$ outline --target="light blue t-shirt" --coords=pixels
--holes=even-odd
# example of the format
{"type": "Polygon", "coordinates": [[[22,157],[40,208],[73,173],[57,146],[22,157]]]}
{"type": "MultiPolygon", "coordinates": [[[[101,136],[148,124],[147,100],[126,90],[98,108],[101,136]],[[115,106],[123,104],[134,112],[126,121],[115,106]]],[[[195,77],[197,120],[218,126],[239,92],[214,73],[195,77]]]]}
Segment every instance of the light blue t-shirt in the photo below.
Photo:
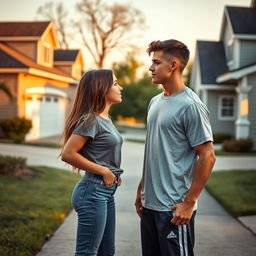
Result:
{"type": "Polygon", "coordinates": [[[148,108],[147,125],[147,131],[145,147],[144,161],[142,181],[142,205],[146,208],[152,209],[158,211],[170,211],[171,206],[182,201],[187,193],[191,185],[195,163],[197,159],[197,154],[193,148],[208,141],[213,141],[211,128],[209,120],[209,113],[206,107],[192,90],[187,87],[178,93],[171,96],[166,96],[162,93],[152,98],[148,108]]]}

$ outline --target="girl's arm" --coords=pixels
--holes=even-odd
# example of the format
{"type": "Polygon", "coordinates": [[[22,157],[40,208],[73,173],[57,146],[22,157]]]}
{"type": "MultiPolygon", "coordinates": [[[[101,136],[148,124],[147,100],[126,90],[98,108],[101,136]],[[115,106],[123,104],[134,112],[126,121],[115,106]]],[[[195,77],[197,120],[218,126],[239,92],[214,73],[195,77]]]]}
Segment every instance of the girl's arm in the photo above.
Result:
{"type": "Polygon", "coordinates": [[[89,160],[80,154],[78,153],[81,149],[88,141],[89,137],[87,136],[83,136],[75,134],[72,134],[65,145],[63,150],[61,154],[61,160],[79,169],[88,171],[95,174],[103,176],[103,179],[106,185],[107,186],[111,186],[115,181],[115,175],[106,167],[95,163],[89,160]]]}

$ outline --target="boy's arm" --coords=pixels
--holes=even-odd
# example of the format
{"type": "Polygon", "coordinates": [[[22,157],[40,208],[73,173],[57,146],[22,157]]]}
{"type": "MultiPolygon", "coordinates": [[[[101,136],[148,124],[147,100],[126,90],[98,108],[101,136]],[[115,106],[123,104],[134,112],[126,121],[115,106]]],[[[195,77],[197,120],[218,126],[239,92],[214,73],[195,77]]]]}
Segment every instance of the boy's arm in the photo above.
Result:
{"type": "Polygon", "coordinates": [[[196,161],[194,174],[191,186],[183,202],[175,205],[170,208],[175,211],[175,215],[172,219],[171,222],[176,225],[183,225],[188,223],[193,213],[195,203],[204,187],[210,175],[215,162],[215,156],[213,147],[213,143],[210,141],[194,147],[194,149],[198,155],[198,160],[196,161]]]}
{"type": "Polygon", "coordinates": [[[135,203],[136,210],[138,215],[141,217],[142,206],[141,197],[141,180],[139,184],[140,185],[138,185],[136,198],[135,203]]]}

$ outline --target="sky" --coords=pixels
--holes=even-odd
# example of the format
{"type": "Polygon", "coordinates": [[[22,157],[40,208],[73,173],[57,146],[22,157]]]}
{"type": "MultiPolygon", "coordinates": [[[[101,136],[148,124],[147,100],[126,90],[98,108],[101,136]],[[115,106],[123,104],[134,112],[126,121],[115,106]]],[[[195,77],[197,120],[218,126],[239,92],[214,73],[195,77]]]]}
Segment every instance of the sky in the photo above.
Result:
{"type": "MultiPolygon", "coordinates": [[[[221,25],[225,6],[250,6],[251,0],[102,0],[107,3],[116,3],[131,4],[132,6],[141,10],[145,17],[147,27],[142,36],[138,40],[138,46],[142,49],[141,53],[138,57],[147,67],[149,64],[149,59],[145,52],[148,44],[154,40],[176,39],[186,44],[191,52],[191,60],[193,60],[195,53],[196,40],[207,40],[218,41],[219,39],[221,25]]],[[[30,21],[35,20],[37,8],[50,0],[0,0],[0,21],[30,21]]],[[[82,1],[80,0],[61,0],[70,12],[70,16],[75,16],[75,3],[82,1]]],[[[89,56],[83,48],[84,55],[87,60],[89,56]]],[[[59,2],[59,0],[52,0],[55,2],[59,2]]],[[[74,45],[74,47],[80,47],[75,45],[74,45]]]]}

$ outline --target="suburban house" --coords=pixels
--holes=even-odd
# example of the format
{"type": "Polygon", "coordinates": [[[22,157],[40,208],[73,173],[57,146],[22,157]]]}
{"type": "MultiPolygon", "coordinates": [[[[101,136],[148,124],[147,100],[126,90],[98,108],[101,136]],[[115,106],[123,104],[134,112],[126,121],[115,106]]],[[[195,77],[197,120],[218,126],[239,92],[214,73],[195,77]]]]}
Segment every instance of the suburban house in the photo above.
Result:
{"type": "Polygon", "coordinates": [[[192,70],[190,86],[200,97],[207,106],[210,111],[210,115],[213,133],[224,133],[232,135],[235,138],[253,138],[255,148],[256,144],[256,1],[253,0],[250,7],[239,7],[225,6],[220,32],[220,37],[219,41],[197,41],[195,58],[192,70]]]}
{"type": "Polygon", "coordinates": [[[84,64],[81,51],[79,50],[60,50],[56,33],[52,22],[0,22],[0,83],[5,83],[9,88],[16,99],[15,102],[10,102],[8,98],[4,93],[0,91],[0,119],[16,117],[24,117],[32,120],[33,127],[27,136],[25,140],[31,140],[60,134],[63,130],[65,118],[68,112],[73,99],[75,89],[81,76],[84,64]]]}

